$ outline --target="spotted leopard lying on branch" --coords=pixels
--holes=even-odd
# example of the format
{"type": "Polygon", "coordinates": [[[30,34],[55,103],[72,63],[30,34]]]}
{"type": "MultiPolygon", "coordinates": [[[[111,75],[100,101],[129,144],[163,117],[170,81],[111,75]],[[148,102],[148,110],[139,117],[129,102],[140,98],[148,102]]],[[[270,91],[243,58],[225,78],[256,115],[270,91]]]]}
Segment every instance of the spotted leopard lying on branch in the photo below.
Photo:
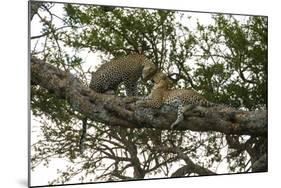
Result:
{"type": "Polygon", "coordinates": [[[142,100],[137,101],[137,105],[142,107],[155,108],[159,108],[164,104],[166,104],[174,106],[177,108],[177,117],[176,121],[171,124],[171,129],[172,129],[183,120],[184,116],[183,115],[185,111],[190,110],[196,107],[196,106],[209,107],[216,106],[219,104],[212,103],[210,102],[198,93],[195,91],[191,89],[169,89],[171,82],[167,76],[163,73],[162,72],[158,72],[152,77],[152,81],[154,81],[154,85],[150,94],[150,95],[142,100]]]}

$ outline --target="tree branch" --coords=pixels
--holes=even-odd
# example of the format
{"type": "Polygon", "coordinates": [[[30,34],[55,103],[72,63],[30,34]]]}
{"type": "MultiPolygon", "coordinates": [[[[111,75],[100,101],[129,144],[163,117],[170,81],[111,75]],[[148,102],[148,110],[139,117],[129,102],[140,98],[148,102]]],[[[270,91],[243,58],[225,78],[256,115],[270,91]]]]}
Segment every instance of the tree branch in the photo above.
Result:
{"type": "Polygon", "coordinates": [[[156,147],[158,148],[154,148],[159,152],[168,153],[172,153],[177,155],[179,159],[181,159],[185,161],[186,165],[182,166],[182,167],[177,169],[171,176],[172,177],[177,177],[184,176],[189,173],[195,173],[199,175],[213,175],[217,174],[208,169],[194,163],[180,148],[176,147],[156,147]]]}
{"type": "MultiPolygon", "coordinates": [[[[153,109],[137,107],[134,102],[138,99],[135,97],[120,97],[112,95],[100,94],[88,88],[77,78],[69,72],[61,70],[54,66],[36,58],[32,57],[31,60],[31,83],[34,84],[39,85],[58,97],[66,100],[72,107],[75,110],[86,116],[93,121],[104,123],[110,126],[118,126],[130,128],[147,128],[170,129],[170,125],[176,118],[176,109],[170,106],[165,105],[159,109],[153,109]]],[[[243,111],[221,106],[221,107],[207,108],[204,116],[193,115],[197,113],[189,112],[185,112],[185,119],[175,128],[179,130],[204,131],[216,131],[228,134],[262,136],[267,134],[267,111],[243,111]]]]}

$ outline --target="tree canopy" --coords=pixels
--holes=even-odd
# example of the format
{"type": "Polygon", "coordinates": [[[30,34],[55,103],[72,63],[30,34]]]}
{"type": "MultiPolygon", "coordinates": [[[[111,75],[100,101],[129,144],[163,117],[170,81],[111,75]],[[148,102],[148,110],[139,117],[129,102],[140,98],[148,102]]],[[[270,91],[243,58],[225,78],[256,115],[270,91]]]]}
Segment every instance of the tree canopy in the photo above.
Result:
{"type": "MultiPolygon", "coordinates": [[[[76,183],[85,182],[117,181],[135,179],[208,175],[231,173],[267,171],[267,17],[239,15],[200,13],[193,13],[178,11],[87,5],[31,2],[31,32],[36,28],[40,28],[40,34],[31,36],[31,95],[32,129],[39,130],[31,149],[31,160],[32,168],[36,173],[36,168],[42,164],[48,166],[50,161],[59,158],[67,160],[65,169],[58,169],[57,179],[50,180],[49,184],[63,184],[75,180],[76,183]],[[160,109],[138,109],[134,104],[135,97],[126,97],[122,85],[118,91],[118,96],[100,94],[88,89],[91,71],[95,70],[95,65],[104,63],[115,57],[127,55],[134,52],[143,53],[162,71],[166,73],[173,82],[175,88],[193,88],[210,101],[234,107],[231,112],[226,112],[222,109],[210,109],[208,117],[188,116],[176,130],[168,129],[170,119],[175,119],[175,109],[165,106],[160,109]],[[84,142],[84,153],[79,152],[79,144],[82,132],[84,126],[88,127],[84,142]],[[94,56],[101,62],[86,62],[85,56],[94,56]],[[235,117],[229,118],[234,113],[235,117]]],[[[149,94],[153,84],[140,82],[138,86],[139,95],[144,96],[149,94]]]]}

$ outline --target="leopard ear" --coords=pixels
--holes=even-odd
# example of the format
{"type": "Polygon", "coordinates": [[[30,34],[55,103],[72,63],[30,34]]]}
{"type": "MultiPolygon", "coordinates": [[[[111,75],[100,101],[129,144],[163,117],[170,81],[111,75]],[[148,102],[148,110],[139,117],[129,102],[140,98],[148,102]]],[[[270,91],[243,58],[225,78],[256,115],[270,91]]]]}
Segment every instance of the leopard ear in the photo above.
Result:
{"type": "Polygon", "coordinates": [[[147,80],[148,75],[149,71],[150,68],[148,67],[142,66],[144,67],[142,71],[142,78],[143,80],[147,80]]]}
{"type": "Polygon", "coordinates": [[[142,55],[144,54],[142,48],[143,47],[138,47],[138,53],[142,55]]]}

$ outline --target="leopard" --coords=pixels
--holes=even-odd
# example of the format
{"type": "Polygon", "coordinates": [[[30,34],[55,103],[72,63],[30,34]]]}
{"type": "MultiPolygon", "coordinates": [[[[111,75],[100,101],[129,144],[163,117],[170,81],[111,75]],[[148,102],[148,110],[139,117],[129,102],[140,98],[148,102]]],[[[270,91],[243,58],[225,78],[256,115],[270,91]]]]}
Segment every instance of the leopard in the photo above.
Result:
{"type": "Polygon", "coordinates": [[[152,78],[154,84],[150,94],[146,97],[141,100],[137,101],[137,106],[141,107],[152,108],[159,108],[165,104],[173,106],[177,109],[177,118],[170,126],[171,129],[175,128],[175,126],[179,124],[184,118],[184,113],[189,110],[193,109],[198,106],[203,107],[211,107],[219,105],[211,102],[194,90],[192,89],[171,89],[172,85],[172,82],[166,74],[162,72],[156,72],[152,78]]]}
{"type": "Polygon", "coordinates": [[[143,54],[137,53],[132,53],[128,55],[115,58],[103,64],[94,72],[92,72],[92,77],[89,86],[91,89],[99,93],[115,93],[121,83],[125,84],[125,88],[127,96],[136,96],[138,92],[137,87],[138,80],[141,78],[144,82],[150,79],[157,70],[157,68],[155,64],[143,54]]]}
{"type": "MultiPolygon", "coordinates": [[[[89,88],[93,90],[98,93],[116,94],[116,91],[121,83],[125,83],[124,84],[126,88],[126,92],[127,96],[136,96],[138,92],[137,89],[137,82],[141,77],[144,82],[151,78],[154,73],[156,73],[157,68],[155,64],[143,54],[137,53],[133,53],[128,55],[115,58],[110,61],[103,64],[94,72],[92,72],[91,82],[90,80],[89,88]]],[[[80,149],[80,153],[83,154],[83,141],[84,141],[87,129],[87,118],[83,121],[83,125],[80,138],[79,145],[80,149]]]]}

